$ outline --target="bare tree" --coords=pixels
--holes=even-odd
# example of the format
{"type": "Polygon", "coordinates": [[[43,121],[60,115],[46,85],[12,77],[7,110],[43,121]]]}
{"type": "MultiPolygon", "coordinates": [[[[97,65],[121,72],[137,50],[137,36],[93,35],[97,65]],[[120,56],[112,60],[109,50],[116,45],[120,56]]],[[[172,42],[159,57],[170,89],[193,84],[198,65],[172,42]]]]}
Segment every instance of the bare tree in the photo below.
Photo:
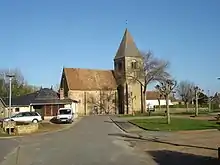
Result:
{"type": "Polygon", "coordinates": [[[60,86],[61,85],[57,84],[54,86],[54,90],[58,92],[60,87],[60,86]]]}
{"type": "Polygon", "coordinates": [[[159,111],[161,111],[161,102],[162,94],[160,94],[158,98],[156,99],[158,99],[159,107],[159,111]]]}
{"type": "Polygon", "coordinates": [[[199,109],[198,100],[202,98],[203,97],[205,96],[200,97],[199,94],[199,93],[203,92],[203,90],[197,86],[194,86],[193,91],[194,91],[195,101],[195,116],[198,116],[199,114],[199,109]]]}
{"type": "Polygon", "coordinates": [[[23,75],[20,70],[16,68],[17,69],[6,70],[8,69],[0,69],[0,96],[2,97],[6,97],[8,96],[9,84],[9,80],[6,76],[7,74],[11,74],[15,76],[12,79],[12,96],[18,96],[33,92],[34,91],[37,89],[35,87],[28,84],[25,80],[23,75]]]}
{"type": "Polygon", "coordinates": [[[173,80],[168,80],[170,79],[162,81],[161,80],[160,85],[156,85],[155,89],[156,88],[159,92],[160,90],[161,95],[164,95],[166,100],[166,112],[167,120],[167,124],[170,124],[171,122],[170,118],[169,103],[170,94],[171,94],[176,86],[177,82],[173,80]]]}
{"type": "Polygon", "coordinates": [[[186,106],[186,110],[188,111],[189,107],[189,103],[193,100],[194,96],[194,85],[195,87],[194,83],[187,81],[181,81],[177,86],[177,87],[176,91],[178,95],[179,95],[186,106]]]}
{"type": "Polygon", "coordinates": [[[96,111],[95,113],[103,114],[103,113],[107,114],[112,112],[116,110],[116,91],[114,90],[110,90],[104,89],[106,90],[100,90],[98,95],[94,94],[90,94],[88,97],[87,103],[89,104],[92,111],[96,111]]]}
{"type": "Polygon", "coordinates": [[[167,71],[167,70],[169,66],[169,62],[161,59],[156,58],[152,52],[150,51],[146,52],[148,53],[142,53],[144,60],[144,67],[142,68],[140,68],[139,73],[137,73],[135,77],[133,78],[138,80],[143,78],[144,79],[144,83],[141,84],[143,88],[143,92],[142,103],[143,107],[142,108],[142,113],[145,112],[146,105],[146,93],[148,85],[153,82],[157,82],[170,78],[170,74],[167,71]]]}

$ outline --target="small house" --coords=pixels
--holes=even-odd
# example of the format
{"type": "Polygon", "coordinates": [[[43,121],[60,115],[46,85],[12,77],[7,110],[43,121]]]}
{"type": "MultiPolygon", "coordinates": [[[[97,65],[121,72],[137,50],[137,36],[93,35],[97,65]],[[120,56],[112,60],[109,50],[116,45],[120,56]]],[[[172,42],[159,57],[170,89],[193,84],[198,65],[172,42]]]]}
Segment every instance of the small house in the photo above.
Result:
{"type": "MultiPolygon", "coordinates": [[[[77,101],[67,98],[60,97],[60,94],[52,89],[53,88],[41,88],[41,89],[33,93],[27,94],[25,95],[12,98],[11,103],[11,113],[14,114],[21,112],[34,111],[38,112],[44,119],[49,118],[51,118],[56,115],[59,108],[64,108],[64,107],[68,108],[72,108],[75,115],[77,116],[77,101]]],[[[3,100],[7,107],[9,106],[9,98],[4,98],[3,100]]]]}

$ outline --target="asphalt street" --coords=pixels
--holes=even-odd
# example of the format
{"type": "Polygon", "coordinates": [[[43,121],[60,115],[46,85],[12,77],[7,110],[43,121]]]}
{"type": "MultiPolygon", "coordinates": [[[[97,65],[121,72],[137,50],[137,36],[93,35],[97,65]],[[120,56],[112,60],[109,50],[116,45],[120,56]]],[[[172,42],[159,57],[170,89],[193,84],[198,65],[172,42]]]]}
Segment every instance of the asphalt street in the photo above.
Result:
{"type": "MultiPolygon", "coordinates": [[[[118,136],[123,133],[111,122],[108,116],[88,116],[90,117],[85,117],[79,122],[74,125],[74,126],[67,130],[55,133],[44,135],[31,136],[19,139],[19,147],[4,160],[0,165],[111,165],[115,164],[126,165],[138,165],[155,164],[149,161],[151,160],[140,153],[136,152],[132,147],[130,147],[128,142],[124,141],[124,137],[118,136]]],[[[7,143],[3,144],[6,145],[7,143]]]]}
{"type": "Polygon", "coordinates": [[[7,154],[11,152],[12,150],[18,146],[19,142],[15,139],[0,139],[0,162],[4,160],[7,154]]]}

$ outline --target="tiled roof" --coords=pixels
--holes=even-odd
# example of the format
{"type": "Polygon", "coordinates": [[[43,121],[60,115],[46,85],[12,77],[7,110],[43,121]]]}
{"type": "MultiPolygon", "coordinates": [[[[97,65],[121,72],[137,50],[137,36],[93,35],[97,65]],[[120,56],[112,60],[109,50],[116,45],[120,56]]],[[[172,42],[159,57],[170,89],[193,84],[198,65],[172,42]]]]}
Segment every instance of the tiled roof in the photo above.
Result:
{"type": "MultiPolygon", "coordinates": [[[[21,96],[13,97],[12,100],[12,106],[29,106],[31,104],[40,104],[40,103],[44,104],[49,103],[53,104],[54,103],[58,103],[65,104],[67,102],[74,102],[73,100],[67,99],[60,100],[59,98],[59,94],[51,89],[47,88],[43,88],[35,92],[21,96]]],[[[9,100],[9,98],[3,98],[4,103],[8,106],[9,100]]]]}
{"type": "Polygon", "coordinates": [[[67,83],[69,89],[72,90],[96,90],[111,89],[115,89],[117,88],[116,81],[115,79],[113,70],[96,70],[90,69],[72,68],[64,68],[64,73],[67,83]]]}
{"type": "Polygon", "coordinates": [[[160,99],[158,98],[164,99],[163,95],[162,97],[160,97],[160,93],[157,91],[147,91],[146,94],[146,100],[155,100],[160,99]]]}
{"type": "Polygon", "coordinates": [[[40,90],[36,92],[36,95],[35,100],[39,100],[52,99],[59,99],[59,94],[51,89],[47,88],[42,88],[44,89],[40,89],[40,90]]]}
{"type": "Polygon", "coordinates": [[[143,58],[140,53],[131,35],[127,29],[126,29],[123,37],[117,52],[116,55],[114,59],[116,59],[121,58],[126,56],[127,57],[138,57],[143,58]]]}

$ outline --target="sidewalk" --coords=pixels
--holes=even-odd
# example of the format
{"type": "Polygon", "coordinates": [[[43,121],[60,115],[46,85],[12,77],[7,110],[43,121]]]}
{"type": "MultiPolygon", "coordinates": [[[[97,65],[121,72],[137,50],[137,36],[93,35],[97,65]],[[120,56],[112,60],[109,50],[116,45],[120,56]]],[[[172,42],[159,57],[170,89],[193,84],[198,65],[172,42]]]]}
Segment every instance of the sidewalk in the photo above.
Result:
{"type": "MultiPolygon", "coordinates": [[[[140,148],[144,149],[145,151],[150,150],[157,150],[166,149],[170,150],[183,151],[189,153],[196,153],[207,156],[216,157],[217,157],[217,149],[220,145],[220,141],[219,138],[220,132],[217,130],[204,130],[196,131],[198,130],[192,131],[173,132],[153,131],[147,131],[140,128],[130,123],[129,124],[129,120],[134,119],[139,119],[140,117],[123,118],[117,117],[112,117],[113,122],[126,133],[131,134],[135,137],[135,136],[139,138],[139,143],[136,139],[136,145],[140,148]]],[[[135,141],[135,139],[131,139],[131,141],[135,141]]]]}
{"type": "Polygon", "coordinates": [[[168,138],[173,136],[173,132],[169,132],[155,131],[147,131],[140,128],[129,122],[129,120],[136,119],[154,118],[161,118],[157,116],[153,116],[151,117],[128,117],[124,118],[118,117],[111,117],[111,120],[122,130],[126,133],[130,134],[134,134],[132,135],[137,136],[144,139],[151,139],[166,140],[168,138]]]}

